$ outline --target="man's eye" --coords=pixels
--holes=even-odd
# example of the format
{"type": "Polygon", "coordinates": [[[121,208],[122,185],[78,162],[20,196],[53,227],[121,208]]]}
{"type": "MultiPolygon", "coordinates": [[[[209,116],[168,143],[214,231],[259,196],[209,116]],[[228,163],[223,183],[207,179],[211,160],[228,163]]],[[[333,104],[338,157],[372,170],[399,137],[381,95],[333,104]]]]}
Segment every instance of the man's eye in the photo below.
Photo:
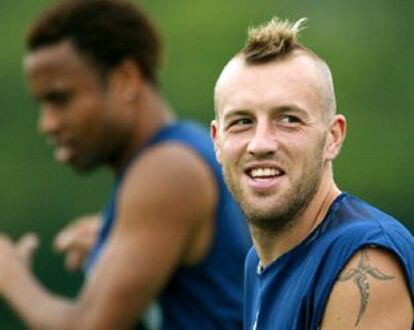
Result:
{"type": "Polygon", "coordinates": [[[52,99],[52,101],[58,104],[62,104],[61,105],[65,104],[69,101],[70,97],[71,96],[67,93],[63,93],[59,94],[56,94],[52,99]]]}
{"type": "Polygon", "coordinates": [[[251,123],[251,120],[247,118],[242,118],[235,120],[229,125],[233,126],[237,125],[238,126],[247,125],[251,123]]]}
{"type": "Polygon", "coordinates": [[[72,94],[68,92],[52,92],[41,98],[41,101],[48,102],[56,105],[60,105],[62,106],[68,103],[70,100],[72,96],[72,94]]]}
{"type": "Polygon", "coordinates": [[[301,122],[299,118],[295,116],[287,115],[286,115],[282,117],[280,121],[283,123],[288,124],[294,124],[299,123],[301,122]]]}
{"type": "Polygon", "coordinates": [[[225,127],[228,130],[233,130],[231,131],[242,129],[248,125],[252,124],[252,120],[248,118],[239,118],[237,119],[229,120],[225,127]]]}

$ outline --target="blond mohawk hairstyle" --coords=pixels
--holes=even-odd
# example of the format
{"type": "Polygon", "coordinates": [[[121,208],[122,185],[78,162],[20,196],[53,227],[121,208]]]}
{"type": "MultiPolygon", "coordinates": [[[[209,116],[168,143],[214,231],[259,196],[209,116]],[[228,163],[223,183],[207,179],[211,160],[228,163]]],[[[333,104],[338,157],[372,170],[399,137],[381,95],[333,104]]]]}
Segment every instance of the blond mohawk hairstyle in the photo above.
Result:
{"type": "Polygon", "coordinates": [[[304,24],[308,19],[303,17],[294,23],[274,17],[272,20],[265,24],[254,28],[250,27],[248,31],[248,37],[245,45],[242,51],[246,61],[251,63],[260,62],[264,62],[289,53],[294,49],[299,48],[305,48],[297,41],[298,33],[305,28],[304,24]]]}

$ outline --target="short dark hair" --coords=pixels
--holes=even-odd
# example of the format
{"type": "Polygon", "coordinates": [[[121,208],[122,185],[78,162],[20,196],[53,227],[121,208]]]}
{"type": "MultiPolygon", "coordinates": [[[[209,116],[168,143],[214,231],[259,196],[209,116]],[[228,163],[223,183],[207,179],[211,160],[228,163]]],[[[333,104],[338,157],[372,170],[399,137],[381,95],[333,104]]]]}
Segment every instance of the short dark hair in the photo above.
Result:
{"type": "Polygon", "coordinates": [[[28,51],[33,51],[40,48],[58,43],[67,39],[72,41],[77,50],[88,56],[105,75],[126,58],[130,58],[137,63],[146,79],[155,84],[157,83],[157,72],[160,65],[162,48],[160,39],[157,31],[148,17],[141,9],[131,3],[124,0],[62,0],[56,2],[39,17],[28,30],[26,42],[28,51]]]}

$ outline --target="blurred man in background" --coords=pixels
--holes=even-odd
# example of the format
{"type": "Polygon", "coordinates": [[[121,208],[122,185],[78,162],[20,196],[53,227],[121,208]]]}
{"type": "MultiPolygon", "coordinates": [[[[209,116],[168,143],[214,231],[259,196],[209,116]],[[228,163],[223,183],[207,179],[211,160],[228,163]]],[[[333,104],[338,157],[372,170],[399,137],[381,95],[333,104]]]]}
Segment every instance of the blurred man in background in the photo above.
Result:
{"type": "Polygon", "coordinates": [[[336,102],[330,69],[320,57],[297,41],[297,35],[303,21],[292,24],[275,18],[266,25],[251,30],[244,49],[231,59],[220,75],[215,90],[216,118],[211,127],[218,159],[223,165],[226,182],[247,216],[254,244],[246,260],[245,312],[244,329],[294,329],[298,330],[335,329],[411,329],[413,322],[414,272],[414,241],[412,235],[396,220],[354,196],[340,191],[333,178],[332,163],[340,151],[346,132],[345,117],[336,113],[336,102]]]}
{"type": "MultiPolygon", "coordinates": [[[[243,263],[249,240],[240,211],[226,189],[208,132],[191,122],[176,121],[158,87],[157,74],[161,53],[157,32],[143,12],[128,2],[111,0],[65,0],[57,2],[32,25],[27,38],[28,53],[25,59],[25,69],[32,94],[41,104],[39,128],[49,139],[55,150],[55,159],[84,173],[102,165],[109,165],[116,176],[111,196],[102,216],[102,224],[86,265],[87,279],[77,299],[73,301],[53,295],[36,281],[28,266],[36,244],[36,237],[28,235],[15,244],[4,235],[0,240],[0,293],[32,329],[126,329],[134,327],[153,329],[236,329],[241,328],[242,310],[243,263]]],[[[69,229],[57,239],[58,248],[69,250],[69,264],[76,268],[82,258],[70,242],[77,231],[69,229]]],[[[88,220],[91,236],[83,238],[87,245],[94,241],[96,225],[88,220]]]]}

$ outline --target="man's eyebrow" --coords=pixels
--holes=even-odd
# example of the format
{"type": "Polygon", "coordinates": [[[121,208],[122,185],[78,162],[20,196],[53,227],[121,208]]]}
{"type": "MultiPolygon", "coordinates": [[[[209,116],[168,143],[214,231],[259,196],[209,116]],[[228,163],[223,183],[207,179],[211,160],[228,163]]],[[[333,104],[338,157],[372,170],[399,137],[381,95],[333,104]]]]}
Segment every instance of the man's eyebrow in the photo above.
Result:
{"type": "MultiPolygon", "coordinates": [[[[287,113],[298,114],[304,117],[304,118],[308,118],[309,117],[309,113],[299,106],[294,104],[284,104],[286,105],[277,106],[270,109],[270,113],[275,114],[280,114],[287,113]]],[[[227,110],[227,111],[223,118],[224,122],[229,120],[235,117],[244,116],[251,116],[252,112],[251,110],[243,109],[238,109],[236,108],[234,109],[227,110]]]]}
{"type": "Polygon", "coordinates": [[[250,111],[249,110],[241,109],[231,109],[233,110],[229,110],[224,116],[224,120],[228,120],[228,119],[233,117],[240,116],[249,115],[250,113],[250,111]]]}
{"type": "Polygon", "coordinates": [[[284,105],[272,108],[271,111],[274,112],[282,112],[280,113],[291,112],[300,113],[304,115],[308,115],[307,111],[306,111],[302,108],[296,105],[292,104],[286,104],[288,105],[284,105]]]}

